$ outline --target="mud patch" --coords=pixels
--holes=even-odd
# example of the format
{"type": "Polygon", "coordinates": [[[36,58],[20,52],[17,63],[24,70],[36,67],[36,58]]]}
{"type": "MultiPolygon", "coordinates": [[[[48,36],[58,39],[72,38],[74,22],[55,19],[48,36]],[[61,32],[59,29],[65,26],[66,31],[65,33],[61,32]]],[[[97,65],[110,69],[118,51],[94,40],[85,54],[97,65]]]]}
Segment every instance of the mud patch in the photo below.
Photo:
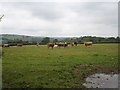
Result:
{"type": "Polygon", "coordinates": [[[118,70],[118,68],[107,67],[102,65],[98,65],[88,64],[81,64],[76,66],[75,65],[74,73],[77,75],[79,75],[84,72],[85,75],[86,73],[86,76],[93,75],[91,74],[99,73],[110,74],[110,73],[114,74],[118,74],[118,72],[120,72],[120,70],[118,70]]]}
{"type": "MultiPolygon", "coordinates": [[[[101,83],[105,83],[104,84],[108,81],[111,82],[108,80],[112,80],[116,78],[117,78],[115,81],[114,81],[113,81],[116,85],[113,84],[114,86],[111,85],[113,88],[117,88],[118,86],[118,81],[117,82],[116,80],[118,80],[118,74],[118,73],[120,70],[118,70],[118,68],[109,67],[102,65],[85,64],[78,64],[80,65],[76,65],[74,68],[73,72],[76,77],[80,78],[80,79],[82,82],[83,87],[89,88],[108,88],[107,85],[105,85],[107,87],[103,87],[105,86],[101,84],[101,83]],[[103,81],[106,80],[105,82],[103,81]],[[110,77],[111,75],[111,79],[110,77]],[[96,78],[97,76],[97,80],[96,78]],[[93,78],[90,78],[91,77],[93,78]]],[[[111,84],[107,84],[109,85],[111,84]]]]}
{"type": "Polygon", "coordinates": [[[86,83],[82,84],[87,88],[118,88],[118,74],[101,74],[103,73],[99,74],[98,73],[96,74],[90,75],[90,76],[86,78],[86,83]]]}

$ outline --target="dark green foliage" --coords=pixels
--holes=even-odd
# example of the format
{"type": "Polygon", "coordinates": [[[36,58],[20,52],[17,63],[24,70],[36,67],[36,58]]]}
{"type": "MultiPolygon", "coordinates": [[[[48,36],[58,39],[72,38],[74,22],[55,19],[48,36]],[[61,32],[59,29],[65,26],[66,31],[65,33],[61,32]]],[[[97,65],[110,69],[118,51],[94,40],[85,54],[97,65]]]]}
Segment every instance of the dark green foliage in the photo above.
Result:
{"type": "Polygon", "coordinates": [[[58,42],[58,39],[54,39],[53,42],[58,42]]]}
{"type": "Polygon", "coordinates": [[[44,39],[40,42],[45,45],[46,44],[50,42],[50,38],[48,37],[47,37],[43,38],[44,39]]]}
{"type": "Polygon", "coordinates": [[[3,43],[7,43],[11,44],[12,42],[12,44],[17,43],[21,43],[27,45],[33,45],[39,43],[43,45],[48,43],[49,42],[74,42],[83,43],[87,41],[92,41],[94,43],[120,43],[120,38],[118,37],[106,37],[108,38],[104,37],[100,37],[90,36],[76,37],[67,37],[69,38],[61,37],[57,38],[53,37],[54,38],[48,37],[37,37],[29,36],[21,35],[17,35],[3,34],[4,35],[0,35],[1,38],[0,39],[0,43],[2,39],[2,43],[5,44],[3,43]]]}

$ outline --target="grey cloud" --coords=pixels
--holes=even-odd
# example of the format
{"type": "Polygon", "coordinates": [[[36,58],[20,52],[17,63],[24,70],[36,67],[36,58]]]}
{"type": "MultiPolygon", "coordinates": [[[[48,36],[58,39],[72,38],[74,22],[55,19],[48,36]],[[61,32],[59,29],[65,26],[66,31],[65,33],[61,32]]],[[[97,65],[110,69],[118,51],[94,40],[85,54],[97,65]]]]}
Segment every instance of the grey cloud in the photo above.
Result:
{"type": "Polygon", "coordinates": [[[30,11],[33,16],[35,17],[42,18],[48,20],[53,20],[58,19],[64,17],[64,10],[61,10],[63,9],[59,6],[57,6],[58,4],[59,3],[51,2],[46,3],[48,2],[45,3],[41,2],[33,2],[35,3],[31,2],[24,2],[22,3],[6,3],[6,5],[9,5],[11,7],[16,7],[16,8],[30,11]]]}
{"type": "Polygon", "coordinates": [[[7,9],[6,14],[6,23],[4,20],[2,26],[3,31],[4,29],[3,33],[18,33],[22,34],[26,33],[32,35],[52,36],[73,36],[88,35],[92,35],[116,36],[117,34],[117,22],[118,18],[117,7],[117,3],[107,3],[103,2],[103,3],[98,2],[76,3],[75,2],[71,3],[64,3],[42,2],[28,3],[23,2],[25,3],[2,3],[1,7],[7,9]],[[18,26],[21,25],[21,27],[18,26]],[[18,31],[21,30],[23,31],[18,31]]]}
{"type": "Polygon", "coordinates": [[[92,18],[91,17],[96,21],[93,22],[98,23],[101,24],[99,23],[110,24],[117,24],[117,20],[118,18],[117,17],[118,13],[117,15],[118,9],[117,11],[118,6],[117,8],[117,3],[113,3],[109,2],[110,3],[106,2],[93,2],[91,3],[84,3],[81,5],[77,4],[79,5],[75,6],[76,4],[75,5],[71,5],[70,9],[71,7],[71,9],[79,14],[79,16],[83,15],[87,15],[88,18],[92,18]]]}

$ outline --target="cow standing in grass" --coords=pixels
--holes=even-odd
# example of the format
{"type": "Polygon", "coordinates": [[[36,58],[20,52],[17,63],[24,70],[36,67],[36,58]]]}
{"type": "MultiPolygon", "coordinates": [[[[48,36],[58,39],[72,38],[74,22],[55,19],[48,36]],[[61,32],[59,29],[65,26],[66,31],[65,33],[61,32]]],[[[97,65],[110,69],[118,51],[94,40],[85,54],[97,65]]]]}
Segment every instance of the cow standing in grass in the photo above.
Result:
{"type": "Polygon", "coordinates": [[[10,47],[10,45],[8,44],[3,44],[2,47],[10,47]]]}
{"type": "Polygon", "coordinates": [[[74,42],[74,45],[77,46],[77,42],[74,42]]]}
{"type": "Polygon", "coordinates": [[[92,46],[92,42],[84,42],[84,44],[87,48],[87,46],[92,46]]]}
{"type": "Polygon", "coordinates": [[[64,47],[67,47],[68,45],[68,43],[66,41],[64,44],[64,47]]]}
{"type": "Polygon", "coordinates": [[[49,49],[51,47],[53,50],[54,44],[55,43],[48,43],[47,45],[49,49]]]}
{"type": "Polygon", "coordinates": [[[74,43],[71,43],[71,46],[74,46],[74,43]]]}
{"type": "Polygon", "coordinates": [[[77,46],[77,42],[73,42],[72,41],[71,46],[77,46]]]}
{"type": "Polygon", "coordinates": [[[22,47],[24,45],[22,44],[17,44],[17,47],[22,47]]]}
{"type": "Polygon", "coordinates": [[[55,45],[57,45],[60,49],[60,47],[64,47],[64,48],[68,46],[68,43],[67,42],[63,43],[59,42],[61,43],[55,43],[55,45]]]}
{"type": "Polygon", "coordinates": [[[58,45],[54,45],[54,47],[58,47],[58,45]]]}

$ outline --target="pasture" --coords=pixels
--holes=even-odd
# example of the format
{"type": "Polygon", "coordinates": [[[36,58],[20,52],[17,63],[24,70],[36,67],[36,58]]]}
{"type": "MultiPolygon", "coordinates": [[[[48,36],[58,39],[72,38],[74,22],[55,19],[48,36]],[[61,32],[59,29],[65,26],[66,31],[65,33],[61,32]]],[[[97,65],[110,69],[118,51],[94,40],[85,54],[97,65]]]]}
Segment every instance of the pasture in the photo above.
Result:
{"type": "Polygon", "coordinates": [[[85,88],[81,85],[85,82],[85,78],[89,75],[96,72],[101,72],[110,73],[112,72],[117,73],[118,67],[118,44],[93,44],[93,46],[91,47],[85,47],[84,45],[80,45],[72,47],[70,46],[66,48],[55,48],[51,49],[51,48],[48,49],[46,45],[37,46],[33,46],[13,47],[9,47],[3,48],[4,56],[3,54],[2,63],[2,69],[3,79],[2,77],[3,83],[3,88],[85,88]]]}

